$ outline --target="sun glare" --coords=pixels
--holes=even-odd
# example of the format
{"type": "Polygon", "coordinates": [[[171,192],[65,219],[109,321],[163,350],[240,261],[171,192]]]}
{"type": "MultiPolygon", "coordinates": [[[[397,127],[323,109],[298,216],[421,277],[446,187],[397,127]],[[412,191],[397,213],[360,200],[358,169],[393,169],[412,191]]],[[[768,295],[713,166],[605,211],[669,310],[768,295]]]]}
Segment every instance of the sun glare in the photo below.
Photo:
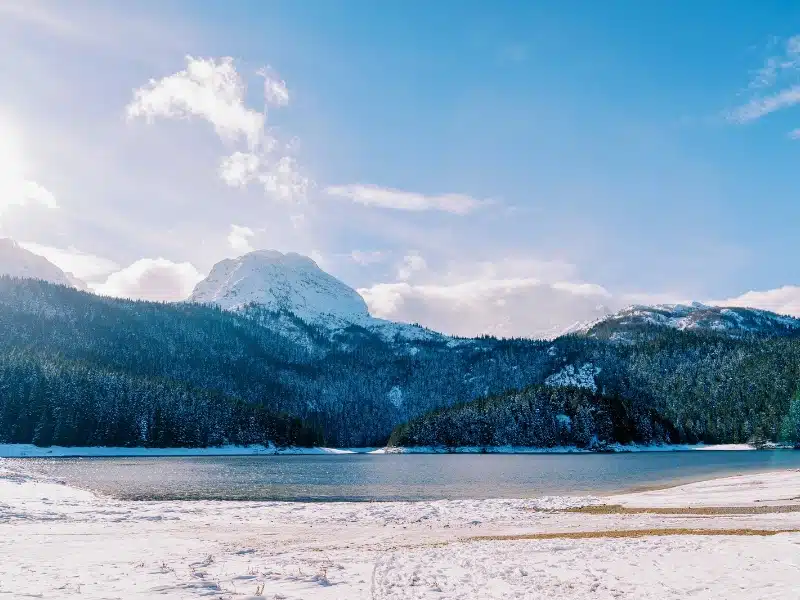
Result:
{"type": "Polygon", "coordinates": [[[30,202],[36,202],[52,208],[56,206],[55,198],[47,189],[32,180],[28,179],[27,166],[24,161],[23,140],[19,127],[6,115],[0,114],[0,213],[9,206],[16,205],[24,205],[30,202]]]}

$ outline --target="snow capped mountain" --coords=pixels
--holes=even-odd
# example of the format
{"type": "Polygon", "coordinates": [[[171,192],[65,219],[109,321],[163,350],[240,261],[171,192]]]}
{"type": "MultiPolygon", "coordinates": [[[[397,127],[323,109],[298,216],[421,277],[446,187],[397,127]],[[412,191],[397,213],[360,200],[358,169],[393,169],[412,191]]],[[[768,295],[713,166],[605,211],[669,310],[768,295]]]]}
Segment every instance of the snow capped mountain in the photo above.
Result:
{"type": "Polygon", "coordinates": [[[568,332],[594,337],[623,341],[631,335],[649,327],[668,328],[680,330],[701,330],[722,332],[734,336],[753,334],[783,335],[800,334],[800,319],[780,315],[759,309],[710,306],[695,302],[690,305],[676,304],[664,304],[651,306],[633,305],[609,316],[573,329],[568,332]]]}
{"type": "MultiPolygon", "coordinates": [[[[234,259],[223,260],[213,267],[208,277],[196,285],[188,301],[217,305],[226,310],[241,312],[254,304],[271,311],[291,313],[307,323],[324,327],[333,332],[357,325],[380,335],[383,339],[409,341],[423,339],[445,339],[442,335],[415,325],[396,323],[372,317],[363,298],[353,289],[323,270],[310,258],[294,253],[283,253],[273,250],[258,250],[234,259]]],[[[291,328],[291,323],[284,319],[283,326],[291,328]]]]}
{"type": "Polygon", "coordinates": [[[52,283],[73,287],[83,290],[87,289],[86,283],[63,271],[45,258],[26,249],[10,238],[0,238],[0,275],[9,275],[15,277],[45,280],[52,283]]]}
{"type": "Polygon", "coordinates": [[[321,269],[312,259],[295,253],[284,254],[273,250],[258,250],[234,259],[226,259],[216,264],[206,279],[198,283],[189,299],[194,302],[215,304],[226,310],[238,311],[251,304],[257,304],[274,311],[289,311],[309,323],[336,321],[359,324],[370,318],[366,304],[357,292],[321,269]]]}
{"type": "MultiPolygon", "coordinates": [[[[353,325],[391,342],[413,342],[421,340],[435,340],[458,345],[461,341],[415,325],[392,322],[372,317],[363,298],[353,289],[323,270],[310,258],[294,253],[285,254],[272,250],[258,250],[234,259],[226,259],[216,264],[207,278],[198,283],[189,299],[193,302],[215,304],[226,310],[245,313],[253,305],[284,316],[263,318],[264,324],[309,346],[314,344],[293,318],[322,328],[345,344],[358,342],[351,336],[341,336],[353,325]]],[[[563,332],[615,341],[632,341],[655,328],[718,331],[734,337],[752,333],[772,335],[800,335],[800,320],[757,309],[717,307],[694,303],[690,305],[666,304],[652,306],[634,305],[591,322],[576,325],[563,332]]]]}

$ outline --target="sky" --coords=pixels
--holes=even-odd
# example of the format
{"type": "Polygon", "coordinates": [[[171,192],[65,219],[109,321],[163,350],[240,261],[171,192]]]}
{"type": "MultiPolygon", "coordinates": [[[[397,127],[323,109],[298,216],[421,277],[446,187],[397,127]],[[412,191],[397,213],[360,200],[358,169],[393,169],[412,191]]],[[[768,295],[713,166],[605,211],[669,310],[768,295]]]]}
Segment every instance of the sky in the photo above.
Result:
{"type": "Polygon", "coordinates": [[[182,300],[218,260],[261,248],[303,253],[362,294],[374,315],[459,334],[546,335],[630,304],[693,301],[754,306],[800,317],[800,4],[792,1],[574,0],[528,2],[313,0],[142,0],[138,2],[0,0],[0,236],[12,238],[108,295],[165,300],[182,300]]]}

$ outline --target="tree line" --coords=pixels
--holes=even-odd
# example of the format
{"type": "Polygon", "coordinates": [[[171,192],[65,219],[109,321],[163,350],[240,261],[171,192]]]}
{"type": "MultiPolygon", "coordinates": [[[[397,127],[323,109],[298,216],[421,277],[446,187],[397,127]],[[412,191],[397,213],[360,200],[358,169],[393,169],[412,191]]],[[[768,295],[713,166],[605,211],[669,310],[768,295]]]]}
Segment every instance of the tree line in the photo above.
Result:
{"type": "Polygon", "coordinates": [[[685,332],[654,328],[625,343],[572,335],[550,341],[483,337],[472,339],[389,340],[356,325],[335,332],[307,323],[288,313],[275,313],[253,305],[240,315],[197,304],[167,304],[106,298],[38,281],[0,277],[0,442],[19,441],[73,445],[214,445],[226,443],[275,443],[344,446],[383,445],[397,426],[437,410],[481,399],[522,396],[505,407],[492,408],[492,422],[510,429],[515,423],[533,423],[532,409],[573,423],[586,422],[591,412],[595,425],[624,409],[623,421],[637,439],[716,443],[780,439],[800,377],[800,339],[789,335],[732,337],[715,331],[685,332]],[[544,400],[541,392],[520,392],[571,365],[592,364],[599,393],[544,400]]]}

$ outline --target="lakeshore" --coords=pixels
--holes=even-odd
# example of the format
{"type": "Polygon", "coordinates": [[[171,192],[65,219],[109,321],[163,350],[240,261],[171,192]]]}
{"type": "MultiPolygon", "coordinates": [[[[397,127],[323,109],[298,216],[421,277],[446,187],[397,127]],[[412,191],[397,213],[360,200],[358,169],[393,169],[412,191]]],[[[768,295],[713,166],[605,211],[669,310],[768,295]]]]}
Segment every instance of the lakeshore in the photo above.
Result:
{"type": "Polygon", "coordinates": [[[800,471],[790,470],[722,478],[670,488],[605,496],[565,496],[517,499],[351,503],[177,501],[141,502],[116,500],[27,473],[8,470],[0,465],[0,598],[48,597],[115,598],[280,598],[289,599],[530,598],[787,598],[800,592],[800,512],[800,471]]]}

